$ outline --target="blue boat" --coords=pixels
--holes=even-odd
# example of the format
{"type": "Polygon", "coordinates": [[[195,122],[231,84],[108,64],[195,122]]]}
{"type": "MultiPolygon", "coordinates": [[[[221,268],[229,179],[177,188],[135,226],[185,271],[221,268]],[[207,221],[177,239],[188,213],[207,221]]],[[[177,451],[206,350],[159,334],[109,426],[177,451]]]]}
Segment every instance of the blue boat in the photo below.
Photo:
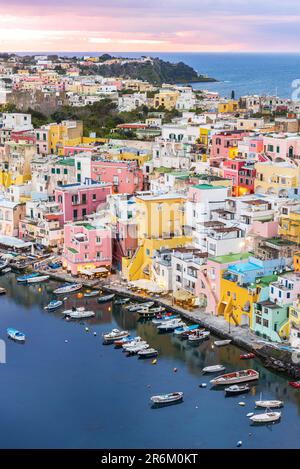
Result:
{"type": "Polygon", "coordinates": [[[164,322],[165,321],[171,320],[179,317],[177,316],[179,315],[163,315],[163,316],[152,320],[152,323],[158,325],[164,322]]]}
{"type": "Polygon", "coordinates": [[[8,337],[12,339],[13,340],[20,342],[24,342],[26,337],[25,338],[25,334],[13,328],[7,328],[7,333],[8,337]]]}
{"type": "Polygon", "coordinates": [[[40,275],[38,272],[32,272],[34,273],[24,275],[16,278],[17,282],[22,283],[27,283],[28,279],[31,279],[36,277],[40,275]]]}
{"type": "Polygon", "coordinates": [[[199,325],[198,324],[194,324],[194,325],[180,327],[175,329],[174,334],[178,336],[187,332],[190,332],[199,329],[199,325]]]}
{"type": "Polygon", "coordinates": [[[51,300],[49,304],[44,307],[44,309],[49,311],[58,309],[59,307],[63,305],[63,301],[59,300],[51,300]]]}

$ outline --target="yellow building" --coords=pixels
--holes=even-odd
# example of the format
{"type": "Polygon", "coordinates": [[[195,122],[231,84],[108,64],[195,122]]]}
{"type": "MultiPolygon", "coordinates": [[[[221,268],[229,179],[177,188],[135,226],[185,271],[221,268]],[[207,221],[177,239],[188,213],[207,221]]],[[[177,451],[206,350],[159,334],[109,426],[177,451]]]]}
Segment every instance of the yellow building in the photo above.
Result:
{"type": "MultiPolygon", "coordinates": [[[[296,243],[300,243],[300,211],[291,211],[286,215],[281,215],[279,222],[279,226],[278,233],[285,238],[296,243]]],[[[298,257],[296,254],[294,258],[294,263],[298,261],[298,257]]],[[[298,270],[299,270],[300,264],[297,269],[295,265],[295,270],[298,270]]]]}
{"type": "Polygon", "coordinates": [[[218,113],[233,113],[239,110],[239,108],[238,101],[234,100],[227,100],[229,101],[224,101],[218,104],[218,113]]]}
{"type": "Polygon", "coordinates": [[[17,143],[12,141],[5,143],[6,151],[5,155],[1,155],[0,164],[0,186],[7,188],[13,184],[20,185],[24,184],[31,180],[31,162],[36,152],[36,145],[22,141],[17,143]]]}
{"type": "Polygon", "coordinates": [[[256,170],[255,189],[256,193],[277,195],[283,197],[287,197],[292,189],[299,187],[299,168],[291,165],[285,162],[260,162],[255,165],[256,170]]]}
{"type": "Polygon", "coordinates": [[[180,94],[178,91],[164,90],[154,95],[154,107],[157,108],[163,107],[168,110],[171,110],[175,108],[177,100],[180,94]]]}
{"type": "Polygon", "coordinates": [[[63,147],[66,146],[73,146],[78,145],[82,143],[83,131],[83,125],[82,121],[63,121],[59,124],[49,124],[48,129],[48,149],[49,153],[53,154],[57,154],[62,157],[64,152],[63,147]]]}
{"type": "Polygon", "coordinates": [[[294,269],[297,273],[298,272],[300,271],[300,252],[296,252],[294,255],[294,269]]]}
{"type": "Polygon", "coordinates": [[[136,201],[138,205],[136,218],[137,228],[138,247],[133,258],[122,258],[122,272],[124,277],[130,281],[144,278],[149,279],[152,267],[152,258],[155,251],[163,247],[168,248],[182,247],[191,242],[191,238],[184,236],[184,229],[185,223],[184,204],[185,198],[178,195],[167,194],[162,196],[148,195],[136,197],[136,201]]]}

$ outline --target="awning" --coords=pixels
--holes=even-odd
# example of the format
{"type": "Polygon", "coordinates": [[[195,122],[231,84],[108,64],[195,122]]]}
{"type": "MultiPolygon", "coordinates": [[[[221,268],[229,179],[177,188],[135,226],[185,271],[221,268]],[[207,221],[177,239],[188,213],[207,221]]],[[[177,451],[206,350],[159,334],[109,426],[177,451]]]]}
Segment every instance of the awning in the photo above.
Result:
{"type": "Polygon", "coordinates": [[[163,292],[163,289],[158,286],[154,281],[145,279],[139,279],[141,280],[132,281],[129,285],[143,290],[147,290],[150,292],[155,293],[159,293],[163,292]]]}
{"type": "Polygon", "coordinates": [[[175,300],[182,301],[186,301],[195,300],[196,297],[190,293],[183,289],[177,289],[173,294],[175,300]]]}
{"type": "Polygon", "coordinates": [[[80,273],[84,275],[92,276],[99,273],[107,273],[108,271],[109,270],[104,267],[98,267],[100,268],[90,269],[82,269],[80,273]]]}

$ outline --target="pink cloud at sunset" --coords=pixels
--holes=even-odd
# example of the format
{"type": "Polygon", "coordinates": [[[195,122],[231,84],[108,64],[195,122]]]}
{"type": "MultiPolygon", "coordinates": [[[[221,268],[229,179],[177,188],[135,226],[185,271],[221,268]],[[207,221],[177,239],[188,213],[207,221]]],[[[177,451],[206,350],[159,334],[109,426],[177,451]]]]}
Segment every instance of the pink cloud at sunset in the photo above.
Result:
{"type": "Polygon", "coordinates": [[[84,2],[77,0],[54,0],[48,5],[40,0],[14,0],[6,1],[0,0],[1,11],[0,22],[0,51],[92,51],[96,52],[135,51],[262,51],[300,51],[298,36],[300,21],[300,5],[298,1],[288,0],[284,3],[278,0],[262,2],[255,0],[250,3],[243,0],[187,0],[183,2],[176,0],[156,0],[150,1],[138,0],[88,0],[84,2]]]}

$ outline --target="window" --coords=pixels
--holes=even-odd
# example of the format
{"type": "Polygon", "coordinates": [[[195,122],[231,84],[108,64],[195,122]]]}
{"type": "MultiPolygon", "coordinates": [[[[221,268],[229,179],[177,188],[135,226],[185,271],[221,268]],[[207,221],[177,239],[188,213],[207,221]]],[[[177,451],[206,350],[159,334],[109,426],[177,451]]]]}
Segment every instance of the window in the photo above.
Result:
{"type": "Polygon", "coordinates": [[[86,194],[82,194],[82,204],[86,204],[87,203],[87,199],[86,194]]]}
{"type": "Polygon", "coordinates": [[[92,196],[92,200],[95,201],[96,201],[96,194],[93,194],[92,196]]]}
{"type": "Polygon", "coordinates": [[[52,174],[55,174],[55,168],[52,168],[51,171],[52,174]]]}
{"type": "Polygon", "coordinates": [[[82,211],[82,217],[85,217],[87,213],[87,212],[86,208],[83,208],[82,211]]]}
{"type": "Polygon", "coordinates": [[[64,174],[67,175],[68,173],[68,169],[66,168],[64,168],[64,174]]]}
{"type": "Polygon", "coordinates": [[[78,216],[78,212],[76,208],[74,211],[73,209],[73,219],[76,220],[78,216]]]}
{"type": "Polygon", "coordinates": [[[256,318],[256,322],[257,324],[261,324],[261,318],[257,316],[256,318]]]}
{"type": "Polygon", "coordinates": [[[101,237],[97,236],[96,239],[96,243],[101,243],[101,237]]]}
{"type": "Polygon", "coordinates": [[[287,292],[287,299],[289,299],[291,295],[290,292],[287,292]]]}
{"type": "Polygon", "coordinates": [[[264,319],[263,320],[263,326],[265,327],[269,327],[269,323],[268,320],[264,319]]]}
{"type": "Polygon", "coordinates": [[[56,174],[60,174],[60,168],[57,168],[56,170],[56,174]]]}
{"type": "Polygon", "coordinates": [[[77,174],[77,182],[81,182],[81,175],[79,174],[77,174]]]}
{"type": "Polygon", "coordinates": [[[77,162],[77,170],[81,170],[81,162],[77,162]]]}
{"type": "Polygon", "coordinates": [[[146,249],[146,255],[149,256],[150,254],[150,249],[146,249]]]}

